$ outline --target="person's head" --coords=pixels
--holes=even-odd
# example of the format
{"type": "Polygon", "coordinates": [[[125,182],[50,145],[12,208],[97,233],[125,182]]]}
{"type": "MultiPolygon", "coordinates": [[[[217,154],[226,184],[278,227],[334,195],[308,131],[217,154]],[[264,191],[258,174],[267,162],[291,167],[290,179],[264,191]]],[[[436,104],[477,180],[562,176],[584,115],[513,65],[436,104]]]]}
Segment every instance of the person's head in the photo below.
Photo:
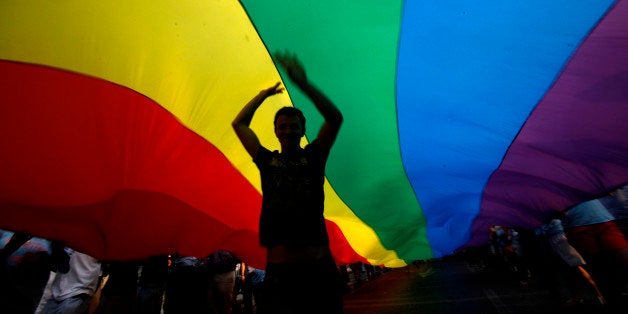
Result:
{"type": "Polygon", "coordinates": [[[274,130],[283,150],[298,147],[300,147],[300,140],[305,134],[305,126],[306,120],[301,110],[293,107],[283,107],[277,111],[274,121],[274,130]]]}

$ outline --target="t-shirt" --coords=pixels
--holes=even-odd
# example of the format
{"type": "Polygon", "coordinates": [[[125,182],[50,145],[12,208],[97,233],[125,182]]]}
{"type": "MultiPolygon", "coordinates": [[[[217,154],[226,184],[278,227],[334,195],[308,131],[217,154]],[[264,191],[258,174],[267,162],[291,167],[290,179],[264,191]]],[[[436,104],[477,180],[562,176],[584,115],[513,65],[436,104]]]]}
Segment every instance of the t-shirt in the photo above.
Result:
{"type": "Polygon", "coordinates": [[[79,252],[73,251],[70,256],[70,269],[68,273],[63,274],[59,273],[56,276],[51,287],[51,294],[54,299],[60,301],[81,294],[93,295],[96,291],[101,270],[101,264],[94,258],[88,255],[79,252]]]}
{"type": "Polygon", "coordinates": [[[269,247],[279,245],[298,247],[313,245],[325,245],[329,244],[323,213],[324,209],[324,170],[328,152],[322,150],[316,140],[298,152],[289,154],[276,151],[272,152],[261,146],[254,161],[260,171],[263,195],[262,208],[260,219],[260,242],[262,246],[269,247]]]}
{"type": "Polygon", "coordinates": [[[563,223],[564,227],[570,227],[590,225],[600,223],[611,221],[615,219],[607,209],[598,199],[587,201],[577,205],[568,210],[567,215],[563,219],[563,223]]]}

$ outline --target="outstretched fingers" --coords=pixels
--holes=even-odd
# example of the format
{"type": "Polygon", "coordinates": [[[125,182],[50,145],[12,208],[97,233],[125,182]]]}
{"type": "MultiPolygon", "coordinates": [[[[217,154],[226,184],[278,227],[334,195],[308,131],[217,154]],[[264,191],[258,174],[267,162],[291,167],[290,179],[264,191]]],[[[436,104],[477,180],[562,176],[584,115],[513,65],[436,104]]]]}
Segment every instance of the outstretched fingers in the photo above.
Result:
{"type": "Polygon", "coordinates": [[[278,82],[274,85],[264,90],[263,92],[266,96],[267,97],[277,94],[282,93],[285,89],[282,85],[281,87],[281,82],[278,82]]]}
{"type": "Polygon", "coordinates": [[[283,52],[277,52],[274,54],[275,58],[279,63],[286,71],[291,79],[296,83],[306,83],[307,79],[304,67],[303,66],[294,53],[285,51],[283,52]]]}

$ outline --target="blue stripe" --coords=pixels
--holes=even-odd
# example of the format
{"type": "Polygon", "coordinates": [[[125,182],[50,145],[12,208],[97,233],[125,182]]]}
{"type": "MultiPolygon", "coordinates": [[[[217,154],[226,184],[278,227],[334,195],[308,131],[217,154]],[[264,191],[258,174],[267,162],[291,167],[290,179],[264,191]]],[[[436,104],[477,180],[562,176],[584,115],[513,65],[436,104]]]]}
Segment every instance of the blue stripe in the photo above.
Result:
{"type": "Polygon", "coordinates": [[[405,3],[400,41],[397,81],[397,97],[399,128],[403,162],[416,194],[428,220],[428,236],[436,257],[451,253],[468,240],[470,225],[478,213],[483,189],[492,171],[498,167],[506,150],[532,110],[553,82],[569,58],[586,35],[614,1],[609,0],[563,1],[462,1],[455,1],[409,1],[405,3]]]}

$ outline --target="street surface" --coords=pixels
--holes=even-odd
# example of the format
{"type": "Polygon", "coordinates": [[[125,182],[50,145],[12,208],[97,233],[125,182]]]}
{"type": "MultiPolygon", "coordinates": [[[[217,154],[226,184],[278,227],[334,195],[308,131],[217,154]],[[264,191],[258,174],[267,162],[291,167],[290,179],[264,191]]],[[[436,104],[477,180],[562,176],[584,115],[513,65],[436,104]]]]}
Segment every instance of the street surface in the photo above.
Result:
{"type": "MultiPolygon", "coordinates": [[[[547,313],[557,314],[562,313],[622,313],[604,308],[598,304],[592,295],[585,295],[584,303],[575,306],[567,307],[540,284],[539,280],[533,274],[528,282],[520,283],[515,276],[507,271],[486,270],[458,258],[447,258],[418,266],[414,265],[385,272],[373,280],[365,282],[355,287],[345,297],[345,314],[396,314],[419,313],[479,313],[483,314],[528,313],[538,314],[547,313]]],[[[624,313],[628,313],[628,307],[623,307],[624,313]]]]}

